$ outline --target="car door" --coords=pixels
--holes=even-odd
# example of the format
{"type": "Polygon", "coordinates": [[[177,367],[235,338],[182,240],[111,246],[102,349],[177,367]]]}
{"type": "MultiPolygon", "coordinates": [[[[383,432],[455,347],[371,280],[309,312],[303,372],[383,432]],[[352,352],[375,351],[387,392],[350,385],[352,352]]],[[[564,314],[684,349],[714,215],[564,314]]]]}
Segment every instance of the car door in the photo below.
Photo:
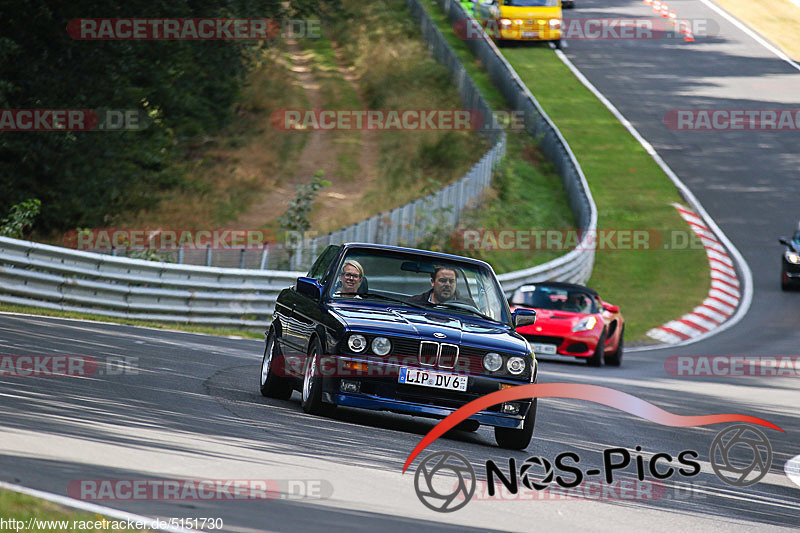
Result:
{"type": "MultiPolygon", "coordinates": [[[[287,296],[286,301],[290,308],[290,318],[287,322],[287,327],[284,331],[285,341],[291,348],[293,354],[306,355],[311,337],[319,323],[323,320],[324,311],[319,302],[300,294],[294,288],[287,296]]],[[[320,255],[309,270],[308,277],[316,279],[319,283],[324,283],[329,270],[341,247],[340,245],[330,245],[320,255]]]]}

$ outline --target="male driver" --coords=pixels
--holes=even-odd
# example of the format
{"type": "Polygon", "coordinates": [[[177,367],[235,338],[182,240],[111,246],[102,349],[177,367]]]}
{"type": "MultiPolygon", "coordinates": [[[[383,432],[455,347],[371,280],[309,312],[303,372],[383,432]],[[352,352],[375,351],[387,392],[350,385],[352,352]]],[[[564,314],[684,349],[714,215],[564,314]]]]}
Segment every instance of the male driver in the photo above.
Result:
{"type": "Polygon", "coordinates": [[[413,304],[440,304],[456,298],[456,271],[452,268],[444,266],[435,266],[434,271],[431,275],[431,290],[415,296],[411,297],[408,301],[413,304]]]}

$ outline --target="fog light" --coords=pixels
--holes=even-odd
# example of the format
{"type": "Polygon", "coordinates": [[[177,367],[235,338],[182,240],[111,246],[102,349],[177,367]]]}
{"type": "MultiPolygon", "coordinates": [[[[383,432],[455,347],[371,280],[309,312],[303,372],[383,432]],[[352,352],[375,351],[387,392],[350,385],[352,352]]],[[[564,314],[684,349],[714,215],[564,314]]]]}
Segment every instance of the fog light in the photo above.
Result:
{"type": "Polygon", "coordinates": [[[354,380],[340,380],[340,391],[348,393],[356,393],[360,392],[360,381],[354,380]]]}
{"type": "Polygon", "coordinates": [[[515,385],[508,384],[504,384],[502,383],[500,384],[499,385],[499,390],[504,390],[510,388],[511,388],[515,385]]]}
{"type": "Polygon", "coordinates": [[[519,412],[519,407],[517,404],[511,403],[504,403],[502,407],[502,412],[506,414],[518,414],[519,412]]]}

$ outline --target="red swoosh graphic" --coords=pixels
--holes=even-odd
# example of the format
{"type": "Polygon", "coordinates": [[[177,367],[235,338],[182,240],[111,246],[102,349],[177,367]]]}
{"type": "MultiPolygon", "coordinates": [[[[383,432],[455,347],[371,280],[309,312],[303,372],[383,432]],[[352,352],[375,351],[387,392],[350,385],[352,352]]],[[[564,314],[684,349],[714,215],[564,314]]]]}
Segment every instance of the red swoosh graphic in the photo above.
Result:
{"type": "Polygon", "coordinates": [[[470,402],[452,413],[440,422],[421,440],[408,457],[403,468],[403,473],[419,454],[439,437],[470,416],[493,405],[514,400],[538,398],[564,398],[584,400],[608,406],[666,426],[677,427],[703,426],[717,423],[734,422],[748,422],[784,432],[781,428],[765,420],[748,415],[730,414],[687,416],[673,414],[632,395],[613,389],[596,385],[565,383],[547,383],[522,385],[488,394],[470,402]]]}

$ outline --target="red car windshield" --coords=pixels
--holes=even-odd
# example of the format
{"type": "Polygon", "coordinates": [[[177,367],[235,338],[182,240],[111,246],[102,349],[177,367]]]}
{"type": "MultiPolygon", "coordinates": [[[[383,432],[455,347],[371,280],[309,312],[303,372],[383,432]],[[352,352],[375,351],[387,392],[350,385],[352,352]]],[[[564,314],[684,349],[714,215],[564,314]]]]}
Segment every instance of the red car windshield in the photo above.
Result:
{"type": "Polygon", "coordinates": [[[525,286],[516,290],[511,300],[512,305],[532,308],[590,314],[598,313],[598,306],[591,294],[583,291],[559,287],[541,286],[525,286]]]}

